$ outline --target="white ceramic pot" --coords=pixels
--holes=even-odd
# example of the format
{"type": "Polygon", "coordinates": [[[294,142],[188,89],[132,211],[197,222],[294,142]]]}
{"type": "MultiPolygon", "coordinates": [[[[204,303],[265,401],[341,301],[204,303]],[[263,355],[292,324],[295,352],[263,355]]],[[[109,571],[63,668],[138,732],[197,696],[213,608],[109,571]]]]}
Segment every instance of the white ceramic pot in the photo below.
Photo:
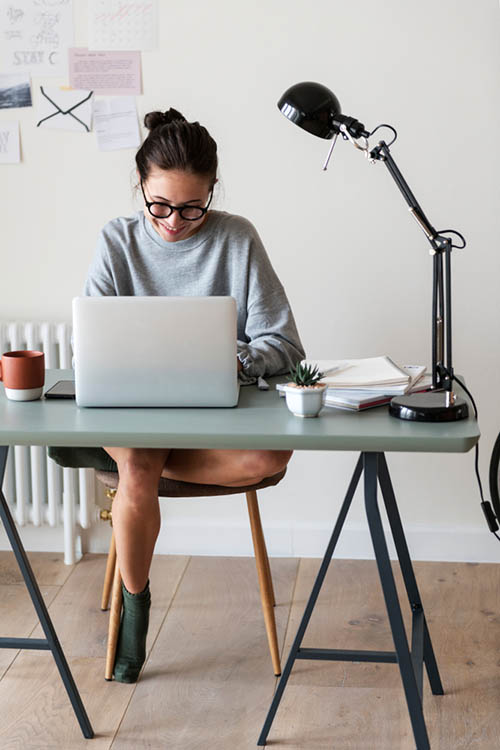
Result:
{"type": "Polygon", "coordinates": [[[323,405],[324,394],[327,387],[326,384],[312,387],[299,387],[292,385],[287,385],[285,389],[286,403],[288,408],[295,416],[304,417],[317,417],[323,405]]]}

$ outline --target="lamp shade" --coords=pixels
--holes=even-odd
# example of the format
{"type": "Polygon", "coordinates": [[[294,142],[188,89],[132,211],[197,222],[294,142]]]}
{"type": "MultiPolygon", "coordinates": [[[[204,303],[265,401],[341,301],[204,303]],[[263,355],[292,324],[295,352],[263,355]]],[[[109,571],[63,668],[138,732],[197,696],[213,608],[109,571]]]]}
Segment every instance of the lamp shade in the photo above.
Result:
{"type": "Polygon", "coordinates": [[[331,139],[338,130],[334,125],[334,118],[341,113],[341,106],[333,92],[323,85],[315,82],[300,82],[287,89],[278,102],[278,108],[288,119],[310,133],[325,139],[331,139]]]}

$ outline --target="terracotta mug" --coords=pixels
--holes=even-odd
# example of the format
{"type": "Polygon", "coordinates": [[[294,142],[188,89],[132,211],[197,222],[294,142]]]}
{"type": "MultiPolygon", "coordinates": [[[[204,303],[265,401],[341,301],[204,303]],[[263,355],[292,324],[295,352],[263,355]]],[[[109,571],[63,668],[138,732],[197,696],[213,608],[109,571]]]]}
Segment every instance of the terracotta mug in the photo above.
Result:
{"type": "Polygon", "coordinates": [[[42,395],[45,377],[44,353],[38,351],[23,350],[3,353],[0,364],[0,380],[3,381],[7,398],[17,401],[29,401],[39,399],[42,395]]]}

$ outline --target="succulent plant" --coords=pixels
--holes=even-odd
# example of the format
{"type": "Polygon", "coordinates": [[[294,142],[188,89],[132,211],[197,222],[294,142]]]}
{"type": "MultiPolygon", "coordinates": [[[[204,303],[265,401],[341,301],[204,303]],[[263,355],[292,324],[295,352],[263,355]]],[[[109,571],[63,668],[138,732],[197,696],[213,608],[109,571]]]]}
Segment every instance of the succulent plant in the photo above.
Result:
{"type": "Polygon", "coordinates": [[[298,362],[295,367],[290,370],[289,376],[288,380],[299,386],[312,386],[318,383],[324,375],[319,370],[317,366],[308,365],[298,362]]]}

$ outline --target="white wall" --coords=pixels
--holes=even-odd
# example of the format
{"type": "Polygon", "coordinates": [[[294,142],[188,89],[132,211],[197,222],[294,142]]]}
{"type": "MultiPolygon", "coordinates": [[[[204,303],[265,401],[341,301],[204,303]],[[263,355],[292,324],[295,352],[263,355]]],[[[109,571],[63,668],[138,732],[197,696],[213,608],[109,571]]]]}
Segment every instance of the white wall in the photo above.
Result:
{"type": "MultiPolygon", "coordinates": [[[[498,189],[500,109],[499,84],[500,24],[498,0],[467,0],[358,2],[281,0],[160,3],[160,49],[142,54],[144,95],[138,98],[138,113],[171,106],[206,125],[220,146],[221,184],[216,207],[246,215],[256,224],[288,293],[307,353],[319,357],[366,356],[387,353],[399,362],[429,362],[431,266],[427,243],[382,164],[370,165],[348,143],[338,142],[328,173],[321,169],[329,144],[294,127],[280,115],[275,105],[283,90],[299,80],[318,80],[336,91],[345,113],[361,119],[369,129],[381,122],[393,123],[400,135],[392,153],[429,218],[437,228],[456,228],[467,237],[467,249],[453,253],[455,369],[466,377],[480,410],[482,476],[486,484],[489,453],[500,424],[498,373],[500,367],[498,282],[500,278],[498,189]]],[[[32,109],[0,111],[2,119],[21,119],[23,163],[1,167],[2,273],[0,284],[0,319],[70,319],[70,298],[79,293],[100,227],[109,219],[134,210],[131,183],[134,151],[98,153],[94,136],[35,129],[32,109]]],[[[438,559],[500,560],[500,546],[487,530],[481,514],[471,455],[390,455],[389,464],[416,557],[438,559]]],[[[281,486],[261,495],[262,513],[274,554],[320,554],[356,460],[355,454],[297,453],[281,486]]],[[[244,499],[163,502],[164,524],[158,550],[235,553],[248,550],[244,499]]],[[[370,554],[360,496],[351,516],[342,554],[357,556],[370,554]]],[[[86,45],[86,2],[75,0],[76,44],[86,45]]],[[[33,95],[38,100],[37,86],[49,80],[33,79],[33,95]]],[[[102,529],[90,544],[99,549],[102,529]]]]}

